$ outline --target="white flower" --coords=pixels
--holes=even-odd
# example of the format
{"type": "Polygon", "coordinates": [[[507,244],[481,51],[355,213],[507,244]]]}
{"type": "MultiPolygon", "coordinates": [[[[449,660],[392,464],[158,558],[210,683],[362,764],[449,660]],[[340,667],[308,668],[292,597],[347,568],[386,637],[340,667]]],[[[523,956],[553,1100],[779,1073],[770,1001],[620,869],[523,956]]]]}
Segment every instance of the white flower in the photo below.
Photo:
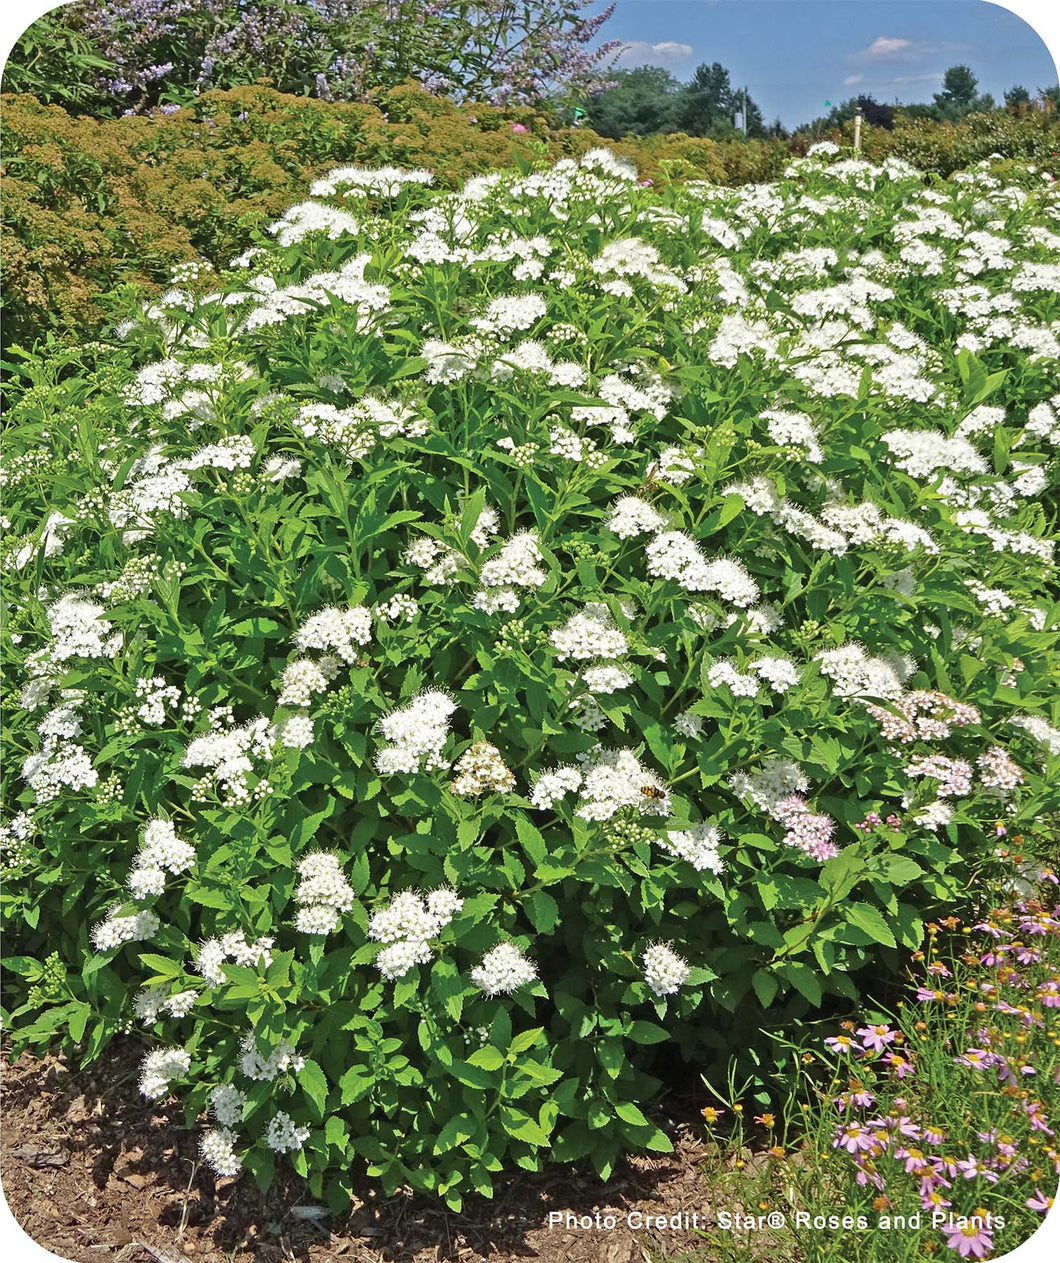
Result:
{"type": "Polygon", "coordinates": [[[240,1069],[245,1076],[257,1081],[273,1082],[281,1073],[292,1072],[296,1073],[304,1068],[305,1060],[286,1039],[281,1039],[274,1049],[267,1056],[263,1056],[256,1047],[254,1032],[247,1032],[242,1039],[240,1047],[240,1069]]]}
{"type": "Polygon", "coordinates": [[[675,994],[688,978],[690,969],[686,961],[678,955],[667,944],[655,943],[646,948],[643,957],[645,980],[650,990],[657,996],[666,996],[675,994]]]}
{"type": "Polygon", "coordinates": [[[235,1127],[240,1123],[244,1106],[246,1102],[246,1093],[231,1084],[219,1084],[213,1088],[210,1094],[210,1109],[219,1124],[225,1127],[235,1127]]]}
{"type": "Polygon", "coordinates": [[[635,496],[624,496],[616,501],[606,521],[607,528],[620,538],[626,539],[647,533],[654,533],[660,530],[665,523],[664,518],[647,502],[635,496]]]}
{"type": "Polygon", "coordinates": [[[535,966],[523,954],[514,943],[506,942],[499,944],[486,954],[480,966],[472,971],[471,980],[488,996],[510,993],[536,979],[537,973],[535,966]]]}
{"type": "Polygon", "coordinates": [[[726,685],[734,697],[753,697],[757,695],[759,684],[755,676],[738,672],[731,660],[723,659],[711,664],[707,671],[707,683],[713,688],[726,685]]]}
{"type": "Polygon", "coordinates": [[[386,741],[375,757],[377,769],[384,775],[428,771],[449,766],[442,752],[449,734],[449,717],[456,708],[456,703],[443,692],[430,690],[419,695],[405,706],[380,719],[379,728],[386,741]]]}
{"type": "Polygon", "coordinates": [[[688,862],[697,870],[708,870],[716,874],[724,870],[724,864],[718,853],[718,845],[725,838],[720,828],[702,822],[684,830],[670,831],[657,835],[658,842],[666,850],[675,856],[688,862]]]}
{"type": "Polygon", "coordinates": [[[236,1176],[242,1170],[243,1162],[235,1151],[236,1134],[226,1126],[207,1129],[200,1138],[200,1152],[204,1161],[218,1176],[236,1176]]]}
{"type": "Polygon", "coordinates": [[[558,660],[562,662],[570,658],[580,661],[599,659],[614,659],[622,656],[627,650],[626,636],[614,626],[610,612],[604,603],[594,603],[587,604],[584,610],[571,616],[563,627],[552,632],[550,637],[558,660]]]}
{"type": "Polygon", "coordinates": [[[749,670],[767,682],[774,691],[782,694],[799,682],[798,669],[791,660],[781,656],[763,656],[750,664],[749,670]]]}
{"type": "Polygon", "coordinates": [[[342,872],[340,856],[327,852],[312,852],[299,862],[298,871],[301,880],[295,891],[295,900],[300,906],[296,914],[295,927],[298,931],[315,934],[329,934],[338,926],[341,914],[353,908],[354,892],[342,872]]]}
{"type": "Polygon", "coordinates": [[[583,779],[581,772],[573,767],[568,766],[541,773],[534,782],[530,797],[531,804],[538,810],[548,810],[567,794],[577,791],[581,786],[583,779]]]}
{"type": "Polygon", "coordinates": [[[576,809],[576,815],[591,821],[606,821],[624,807],[635,807],[640,815],[668,815],[670,811],[669,793],[665,785],[656,774],[645,767],[631,750],[621,749],[601,749],[592,756],[586,756],[580,802],[576,809]]]}
{"type": "Polygon", "coordinates": [[[299,629],[294,639],[297,647],[332,651],[348,664],[353,663],[358,656],[360,647],[366,645],[371,637],[371,612],[366,607],[359,605],[343,609],[330,607],[309,618],[299,629]]]}
{"type": "Polygon", "coordinates": [[[452,793],[462,797],[473,797],[489,792],[510,792],[515,787],[515,778],[504,762],[499,750],[489,742],[481,741],[473,744],[458,760],[454,767],[455,777],[451,784],[452,793]]]}
{"type": "Polygon", "coordinates": [[[141,1063],[140,1092],[150,1099],[157,1099],[167,1094],[171,1081],[186,1076],[190,1068],[190,1055],[186,1050],[175,1048],[155,1049],[146,1055],[141,1063]]]}
{"type": "Polygon", "coordinates": [[[106,951],[125,943],[152,939],[160,927],[160,920],[152,911],[145,910],[132,914],[122,915],[112,910],[104,921],[97,924],[93,929],[91,937],[93,944],[98,951],[106,951]]]}
{"type": "Polygon", "coordinates": [[[300,1150],[310,1135],[310,1129],[305,1126],[296,1125],[291,1117],[286,1112],[280,1111],[270,1120],[265,1137],[265,1142],[268,1147],[279,1152],[300,1150]]]}

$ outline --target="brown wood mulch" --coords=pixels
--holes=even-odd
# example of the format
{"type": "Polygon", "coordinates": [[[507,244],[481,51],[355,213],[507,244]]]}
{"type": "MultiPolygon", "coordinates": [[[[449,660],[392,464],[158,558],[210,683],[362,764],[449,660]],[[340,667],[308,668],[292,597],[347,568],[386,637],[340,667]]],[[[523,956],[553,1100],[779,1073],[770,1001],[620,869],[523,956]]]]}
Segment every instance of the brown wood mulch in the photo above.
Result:
{"type": "Polygon", "coordinates": [[[60,1056],[38,1060],[27,1055],[3,1068],[2,1188],[14,1217],[34,1240],[66,1259],[99,1263],[322,1263],[333,1258],[351,1263],[506,1263],[537,1259],[549,1263],[651,1263],[702,1247],[703,1238],[694,1232],[627,1229],[624,1218],[628,1209],[656,1215],[703,1208],[707,1199],[699,1164],[704,1155],[691,1108],[672,1111],[684,1120],[672,1123],[676,1154],[628,1160],[605,1185],[592,1174],[556,1166],[537,1176],[519,1172],[500,1187],[494,1200],[478,1199],[460,1215],[420,1198],[375,1196],[367,1180],[348,1214],[334,1217],[307,1203],[304,1184],[290,1172],[263,1196],[249,1177],[218,1179],[197,1160],[197,1130],[185,1128],[180,1106],[146,1103],[137,1091],[139,1051],[131,1039],[119,1042],[93,1066],[73,1071],[60,1056]],[[550,1211],[592,1216],[610,1211],[619,1221],[615,1230],[566,1230],[563,1225],[548,1226],[550,1211]]]}

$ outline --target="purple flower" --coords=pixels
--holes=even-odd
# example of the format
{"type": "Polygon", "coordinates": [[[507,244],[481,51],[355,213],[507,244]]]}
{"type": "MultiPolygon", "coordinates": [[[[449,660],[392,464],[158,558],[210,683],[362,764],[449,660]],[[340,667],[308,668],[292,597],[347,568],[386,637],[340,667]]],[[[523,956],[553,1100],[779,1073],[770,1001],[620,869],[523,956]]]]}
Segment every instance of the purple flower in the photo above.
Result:
{"type": "Polygon", "coordinates": [[[961,1257],[984,1258],[993,1246],[992,1234],[985,1226],[981,1217],[973,1216],[961,1225],[961,1217],[951,1225],[943,1225],[941,1230],[947,1239],[946,1244],[957,1251],[961,1257]]]}
{"type": "Polygon", "coordinates": [[[861,1037],[863,1049],[879,1052],[894,1041],[896,1033],[886,1025],[875,1025],[877,1026],[857,1028],[856,1034],[861,1037]]]}
{"type": "Polygon", "coordinates": [[[1053,1203],[1053,1197],[1047,1196],[1039,1189],[1035,1188],[1035,1196],[1026,1200],[1026,1206],[1033,1210],[1037,1210],[1046,1215],[1051,1208],[1053,1203]]]}

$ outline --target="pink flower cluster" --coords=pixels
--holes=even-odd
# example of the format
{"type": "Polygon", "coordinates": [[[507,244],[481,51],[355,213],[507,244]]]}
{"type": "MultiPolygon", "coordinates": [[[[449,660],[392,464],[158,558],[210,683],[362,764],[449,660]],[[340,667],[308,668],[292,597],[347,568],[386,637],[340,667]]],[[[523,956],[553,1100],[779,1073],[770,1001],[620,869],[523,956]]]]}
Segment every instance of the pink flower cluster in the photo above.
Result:
{"type": "Polygon", "coordinates": [[[909,777],[929,777],[939,782],[937,793],[939,797],[962,797],[970,793],[972,786],[973,768],[967,760],[949,758],[943,755],[932,754],[913,761],[904,769],[909,777]]]}
{"type": "Polygon", "coordinates": [[[835,830],[835,821],[828,814],[812,812],[806,800],[796,793],[781,800],[774,809],[773,814],[787,829],[783,842],[799,849],[812,858],[823,861],[838,855],[838,848],[831,840],[835,830]]]}
{"type": "Polygon", "coordinates": [[[1004,749],[995,745],[979,755],[976,762],[980,770],[980,779],[985,786],[1003,791],[1012,789],[1025,781],[1022,769],[1012,760],[1004,749]]]}
{"type": "Polygon", "coordinates": [[[933,690],[913,690],[892,701],[893,711],[874,704],[866,704],[866,710],[879,722],[881,733],[885,739],[908,744],[920,739],[927,740],[943,739],[950,736],[953,728],[979,723],[981,717],[977,707],[959,701],[941,692],[933,690]]]}

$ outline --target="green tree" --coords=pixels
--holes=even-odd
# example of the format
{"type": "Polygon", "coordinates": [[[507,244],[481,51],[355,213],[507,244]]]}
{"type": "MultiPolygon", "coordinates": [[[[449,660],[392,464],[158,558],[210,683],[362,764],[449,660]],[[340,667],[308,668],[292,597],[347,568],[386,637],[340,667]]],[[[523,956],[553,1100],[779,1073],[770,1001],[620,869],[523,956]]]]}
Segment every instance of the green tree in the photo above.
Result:
{"type": "Polygon", "coordinates": [[[978,79],[968,65],[960,64],[948,68],[944,75],[942,91],[934,96],[935,103],[943,112],[968,113],[977,99],[978,79]]]}
{"type": "Polygon", "coordinates": [[[958,118],[973,112],[987,112],[996,108],[996,102],[990,93],[978,94],[978,79],[968,66],[962,64],[948,68],[944,76],[942,92],[934,94],[936,117],[942,119],[958,118]]]}
{"type": "Polygon", "coordinates": [[[1029,106],[1031,102],[1031,96],[1028,90],[1021,84],[1016,84],[1004,93],[1005,106],[1011,111],[1016,112],[1022,107],[1029,106]]]}
{"type": "Polygon", "coordinates": [[[709,65],[705,62],[698,66],[684,91],[680,119],[682,129],[692,135],[703,136],[716,131],[728,132],[733,130],[735,113],[737,108],[728,70],[717,61],[709,65]]]}
{"type": "Polygon", "coordinates": [[[599,135],[618,140],[628,135],[643,135],[674,132],[677,128],[682,85],[670,72],[661,67],[646,66],[615,72],[609,76],[610,86],[586,103],[587,122],[599,135]]]}

